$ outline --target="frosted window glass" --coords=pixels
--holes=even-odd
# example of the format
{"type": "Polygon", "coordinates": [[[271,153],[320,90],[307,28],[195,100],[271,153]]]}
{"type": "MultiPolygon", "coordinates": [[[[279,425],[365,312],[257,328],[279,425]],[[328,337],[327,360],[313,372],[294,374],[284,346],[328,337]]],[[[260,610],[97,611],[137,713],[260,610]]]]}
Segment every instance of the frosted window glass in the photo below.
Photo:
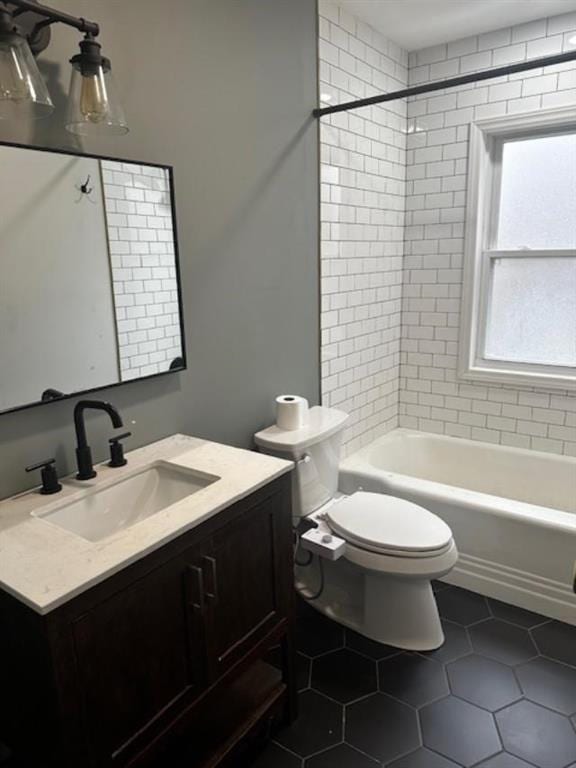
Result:
{"type": "Polygon", "coordinates": [[[576,249],[576,133],[515,141],[505,142],[503,146],[502,179],[497,248],[502,250],[523,249],[576,249]]]}
{"type": "Polygon", "coordinates": [[[551,258],[505,258],[493,260],[491,300],[487,328],[485,351],[486,358],[526,363],[571,366],[576,365],[576,258],[566,257],[551,258]]]}

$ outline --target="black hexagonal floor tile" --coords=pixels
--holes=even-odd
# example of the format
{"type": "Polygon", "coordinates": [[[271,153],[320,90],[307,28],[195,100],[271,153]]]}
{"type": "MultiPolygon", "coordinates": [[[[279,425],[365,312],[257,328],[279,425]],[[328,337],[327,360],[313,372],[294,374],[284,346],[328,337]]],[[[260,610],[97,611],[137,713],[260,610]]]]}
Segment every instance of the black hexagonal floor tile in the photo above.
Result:
{"type": "Polygon", "coordinates": [[[447,759],[436,753],[431,752],[425,748],[421,748],[415,752],[403,757],[398,760],[388,764],[387,768],[460,768],[457,764],[447,759]]]}
{"type": "MultiPolygon", "coordinates": [[[[296,653],[295,659],[296,667],[297,685],[299,692],[311,686],[310,685],[311,659],[300,653],[296,653]]],[[[280,670],[282,666],[281,650],[279,646],[276,646],[266,653],[266,661],[280,670]]]]}
{"type": "Polygon", "coordinates": [[[346,744],[341,744],[322,753],[314,756],[306,760],[304,764],[306,768],[379,768],[379,763],[363,754],[346,744]]]}
{"type": "Polygon", "coordinates": [[[317,613],[316,609],[312,608],[310,601],[308,601],[303,598],[297,593],[296,596],[295,605],[296,617],[298,622],[302,619],[307,617],[311,614],[317,613]]]}
{"type": "Polygon", "coordinates": [[[279,732],[276,740],[280,745],[284,746],[292,752],[305,757],[321,751],[339,743],[342,739],[342,728],[343,710],[342,706],[314,691],[304,691],[299,698],[299,717],[293,724],[279,732]]]}
{"type": "Polygon", "coordinates": [[[276,744],[270,743],[256,759],[251,765],[251,768],[301,768],[302,760],[276,744]]]}
{"type": "Polygon", "coordinates": [[[437,603],[441,617],[448,620],[464,626],[472,625],[491,616],[486,599],[485,597],[469,591],[453,586],[449,586],[448,588],[439,592],[436,596],[437,603]]]}
{"type": "Polygon", "coordinates": [[[576,667],[576,627],[557,621],[553,621],[543,626],[535,629],[532,633],[533,637],[540,652],[546,656],[571,665],[576,667]]]}
{"type": "Polygon", "coordinates": [[[4,743],[0,741],[0,766],[7,765],[9,760],[11,760],[12,756],[12,752],[4,743]]]}
{"type": "Polygon", "coordinates": [[[311,660],[298,652],[296,655],[296,673],[298,690],[300,691],[310,687],[311,667],[311,660]]]}
{"type": "Polygon", "coordinates": [[[379,690],[416,708],[450,694],[444,669],[438,662],[413,653],[404,653],[382,661],[378,664],[379,690]]]}
{"type": "Polygon", "coordinates": [[[526,662],[539,654],[528,631],[506,622],[495,619],[490,619],[469,629],[472,645],[476,652],[506,664],[514,665],[526,662]]]}
{"type": "Polygon", "coordinates": [[[319,612],[307,605],[302,605],[300,600],[296,630],[296,644],[299,651],[307,656],[312,657],[343,647],[344,643],[344,630],[342,626],[326,617],[319,612]]]}
{"type": "Polygon", "coordinates": [[[445,589],[449,588],[450,585],[444,582],[439,581],[434,579],[431,583],[432,588],[434,593],[437,594],[441,591],[445,589]]]}
{"type": "Polygon", "coordinates": [[[347,707],[346,716],[345,741],[362,752],[384,762],[391,761],[419,747],[420,743],[417,716],[413,709],[382,694],[375,694],[347,707]]]}
{"type": "Polygon", "coordinates": [[[497,756],[479,764],[476,768],[533,768],[533,765],[529,764],[522,760],[508,753],[502,752],[497,756]]]}
{"type": "Polygon", "coordinates": [[[569,719],[528,701],[524,701],[514,704],[495,715],[506,751],[541,768],[564,768],[576,759],[576,733],[570,723],[569,719]]]}
{"type": "Polygon", "coordinates": [[[476,655],[469,655],[447,666],[452,693],[459,697],[488,710],[495,711],[521,698],[522,693],[511,668],[499,662],[476,655]]]}
{"type": "Polygon", "coordinates": [[[346,629],[346,646],[355,651],[365,656],[377,661],[400,653],[401,649],[376,642],[364,636],[349,629],[346,629]]]}
{"type": "Polygon", "coordinates": [[[554,661],[540,657],[517,668],[517,675],[526,698],[534,702],[555,710],[566,715],[576,714],[576,669],[554,661]]]}
{"type": "Polygon", "coordinates": [[[312,668],[311,683],[312,688],[342,703],[348,703],[374,692],[377,690],[377,671],[375,662],[348,649],[343,649],[329,653],[314,660],[312,668]]]}
{"type": "Polygon", "coordinates": [[[451,696],[422,708],[420,715],[424,744],[425,746],[467,768],[500,752],[502,747],[492,715],[486,711],[453,696],[451,696]]]}
{"type": "Polygon", "coordinates": [[[546,623],[551,620],[543,616],[521,608],[502,602],[492,598],[487,598],[490,609],[494,617],[516,625],[526,629],[531,629],[546,623]]]}
{"type": "Polygon", "coordinates": [[[442,624],[445,637],[445,642],[441,647],[433,651],[419,652],[427,658],[431,658],[441,663],[448,663],[471,653],[472,649],[468,634],[467,629],[459,625],[443,619],[442,624]]]}

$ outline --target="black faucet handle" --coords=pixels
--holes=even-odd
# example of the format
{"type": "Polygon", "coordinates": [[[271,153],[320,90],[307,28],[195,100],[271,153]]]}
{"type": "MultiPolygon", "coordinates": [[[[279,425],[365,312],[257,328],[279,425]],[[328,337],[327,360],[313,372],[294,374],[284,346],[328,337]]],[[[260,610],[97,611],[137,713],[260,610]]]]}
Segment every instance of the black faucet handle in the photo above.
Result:
{"type": "Polygon", "coordinates": [[[132,432],[127,432],[122,434],[114,436],[109,439],[110,449],[110,460],[107,466],[115,468],[124,466],[127,464],[127,460],[124,455],[123,446],[120,441],[131,436],[132,432]]]}
{"type": "Polygon", "coordinates": [[[32,472],[41,469],[42,486],[40,493],[44,495],[50,495],[58,492],[63,488],[59,482],[57,471],[55,465],[55,459],[51,458],[37,463],[26,468],[26,472],[32,472]]]}
{"type": "Polygon", "coordinates": [[[112,445],[131,436],[132,434],[131,432],[127,432],[122,434],[114,436],[109,439],[109,444],[112,445]]]}

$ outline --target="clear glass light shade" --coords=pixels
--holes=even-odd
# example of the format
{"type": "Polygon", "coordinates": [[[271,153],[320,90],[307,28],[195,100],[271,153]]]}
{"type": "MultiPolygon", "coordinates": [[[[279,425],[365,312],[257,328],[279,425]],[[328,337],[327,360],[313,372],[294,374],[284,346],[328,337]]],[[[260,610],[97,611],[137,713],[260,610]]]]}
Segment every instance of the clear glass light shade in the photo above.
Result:
{"type": "Polygon", "coordinates": [[[71,133],[87,136],[100,135],[122,135],[129,131],[126,120],[116,88],[112,73],[108,67],[97,66],[91,74],[83,74],[78,64],[73,64],[69,95],[66,128],[71,133]]]}
{"type": "Polygon", "coordinates": [[[26,117],[39,118],[47,116],[53,111],[54,107],[45,82],[39,70],[28,43],[26,39],[14,33],[0,34],[0,118],[21,118],[26,117]]]}

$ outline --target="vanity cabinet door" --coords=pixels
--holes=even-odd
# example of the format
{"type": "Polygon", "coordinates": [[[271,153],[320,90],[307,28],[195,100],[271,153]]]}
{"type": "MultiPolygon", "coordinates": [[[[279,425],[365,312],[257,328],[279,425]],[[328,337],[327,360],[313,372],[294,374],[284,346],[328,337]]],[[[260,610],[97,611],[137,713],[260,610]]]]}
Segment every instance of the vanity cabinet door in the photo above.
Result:
{"type": "Polygon", "coordinates": [[[290,496],[283,489],[243,512],[213,535],[211,551],[202,558],[206,596],[206,626],[208,646],[208,660],[211,678],[216,679],[241,658],[280,621],[288,616],[292,592],[292,567],[291,563],[292,543],[290,496]]]}
{"type": "Polygon", "coordinates": [[[72,623],[80,695],[92,754],[97,766],[122,765],[137,744],[149,741],[166,727],[178,712],[201,691],[205,684],[206,658],[204,631],[202,573],[199,566],[201,551],[193,547],[91,608],[72,623]]]}

